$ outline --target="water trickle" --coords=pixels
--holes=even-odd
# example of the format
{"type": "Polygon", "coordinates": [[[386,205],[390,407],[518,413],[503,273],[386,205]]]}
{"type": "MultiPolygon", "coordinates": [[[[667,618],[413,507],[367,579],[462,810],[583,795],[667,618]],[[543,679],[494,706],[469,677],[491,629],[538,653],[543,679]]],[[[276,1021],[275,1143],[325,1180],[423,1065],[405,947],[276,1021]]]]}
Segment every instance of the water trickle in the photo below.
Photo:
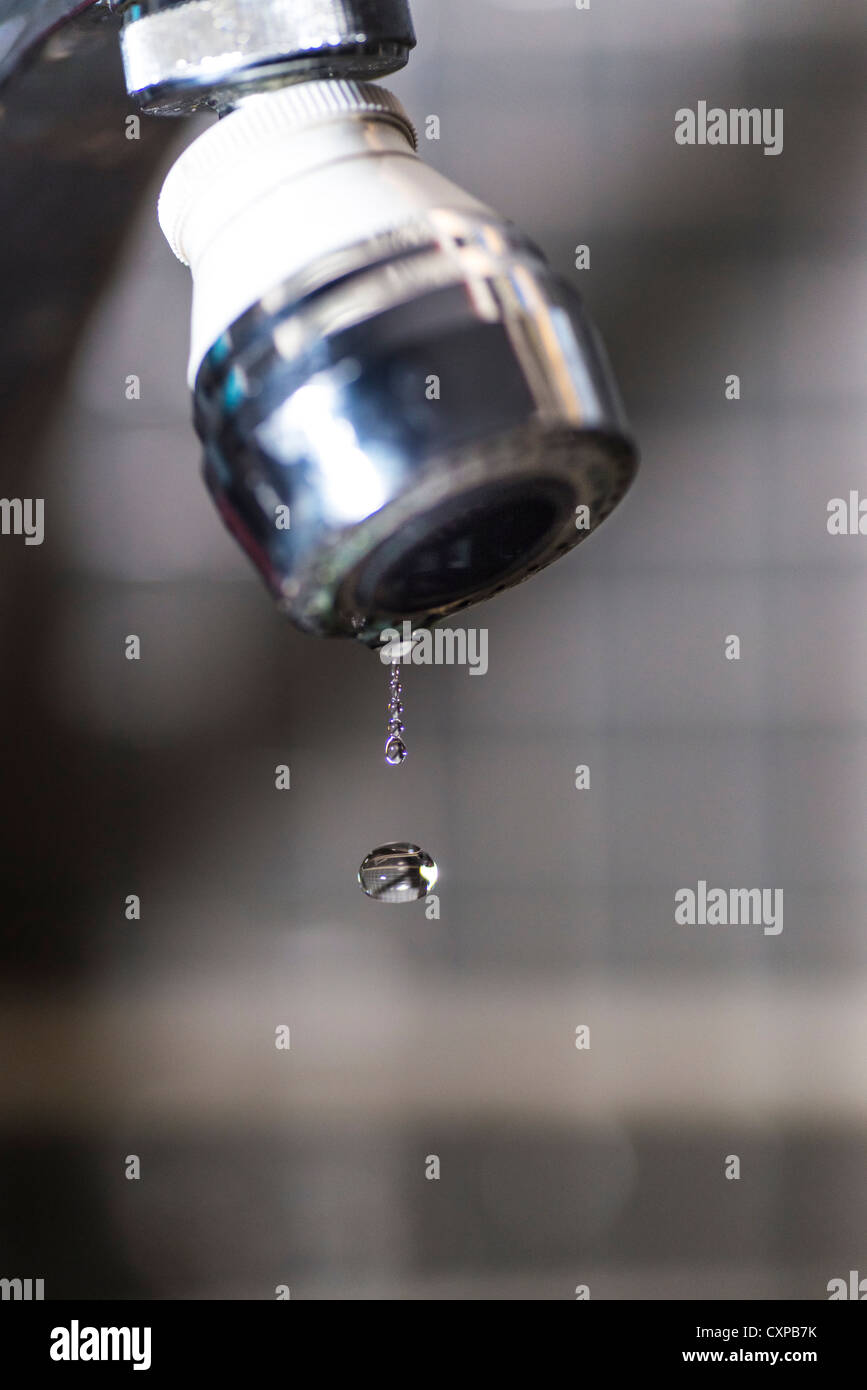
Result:
{"type": "Polygon", "coordinates": [[[403,693],[399,665],[395,662],[391,667],[389,683],[387,736],[385,747],[385,759],[389,766],[400,766],[409,754],[402,736],[406,730],[403,721],[404,708],[402,703],[403,693]]]}
{"type": "Polygon", "coordinates": [[[418,846],[407,843],[395,843],[379,847],[366,856],[358,871],[358,881],[364,892],[371,898],[388,903],[400,903],[416,901],[430,893],[437,881],[438,871],[435,861],[418,846]]]}

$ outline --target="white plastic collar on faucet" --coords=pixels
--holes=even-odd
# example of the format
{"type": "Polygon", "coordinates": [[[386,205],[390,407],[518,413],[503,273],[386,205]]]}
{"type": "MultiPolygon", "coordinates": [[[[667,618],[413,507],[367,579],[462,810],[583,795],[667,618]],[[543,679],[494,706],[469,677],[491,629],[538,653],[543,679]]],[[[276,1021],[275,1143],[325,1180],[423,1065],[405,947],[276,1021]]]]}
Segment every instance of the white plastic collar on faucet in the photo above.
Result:
{"type": "Polygon", "coordinates": [[[190,379],[192,385],[203,358],[223,332],[266,293],[321,257],[407,223],[435,206],[479,209],[482,205],[423,164],[415,155],[416,132],[397,98],[379,85],[342,81],[308,82],[246,99],[239,109],[206,131],[183,153],[167,177],[159,203],[160,224],[174,252],[193,271],[194,285],[190,379]]]}

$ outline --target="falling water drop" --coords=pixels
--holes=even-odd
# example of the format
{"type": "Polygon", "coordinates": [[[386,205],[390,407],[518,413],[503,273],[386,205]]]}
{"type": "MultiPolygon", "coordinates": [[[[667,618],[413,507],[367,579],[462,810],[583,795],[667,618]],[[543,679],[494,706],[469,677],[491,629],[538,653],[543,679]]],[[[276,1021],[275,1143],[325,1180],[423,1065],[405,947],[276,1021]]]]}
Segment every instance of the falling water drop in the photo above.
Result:
{"type": "Polygon", "coordinates": [[[430,893],[437,881],[438,871],[435,861],[415,844],[396,843],[379,847],[366,856],[359,869],[358,880],[364,892],[371,898],[388,903],[400,903],[416,901],[430,893]]]}

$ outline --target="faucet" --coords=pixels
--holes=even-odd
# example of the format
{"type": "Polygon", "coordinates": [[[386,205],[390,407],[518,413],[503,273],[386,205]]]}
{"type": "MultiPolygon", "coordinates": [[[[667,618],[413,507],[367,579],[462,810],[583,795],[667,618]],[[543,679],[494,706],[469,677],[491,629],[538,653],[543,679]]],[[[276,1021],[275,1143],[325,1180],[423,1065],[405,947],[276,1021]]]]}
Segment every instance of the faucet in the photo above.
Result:
{"type": "Polygon", "coordinates": [[[577,545],[611,513],[634,479],[638,457],[601,342],[575,290],[554,273],[541,250],[510,221],[424,163],[411,117],[381,79],[405,66],[417,42],[406,0],[89,0],[0,0],[0,81],[57,25],[95,4],[118,18],[127,91],[145,114],[176,117],[209,110],[218,118],[183,151],[164,183],[158,215],[170,247],[192,271],[193,295],[189,382],[207,486],[225,523],[255,565],[282,611],[307,634],[354,638],[376,648],[384,632],[408,623],[421,629],[523,581],[577,545]]]}

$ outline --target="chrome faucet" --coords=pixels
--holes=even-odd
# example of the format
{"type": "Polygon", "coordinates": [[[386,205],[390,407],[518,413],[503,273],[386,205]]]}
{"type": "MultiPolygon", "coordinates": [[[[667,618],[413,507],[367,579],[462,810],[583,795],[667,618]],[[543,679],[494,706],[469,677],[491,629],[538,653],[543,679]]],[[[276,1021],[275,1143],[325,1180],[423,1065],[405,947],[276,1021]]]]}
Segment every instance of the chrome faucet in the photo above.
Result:
{"type": "MultiPolygon", "coordinates": [[[[382,631],[408,620],[421,628],[525,579],[578,544],[612,511],[633,480],[638,461],[603,349],[575,291],[552,272],[541,251],[509,221],[431,169],[418,156],[416,130],[399,100],[377,81],[405,65],[416,41],[406,0],[102,0],[117,14],[128,91],[145,113],[174,116],[210,109],[220,118],[185,150],[167,178],[160,202],[160,222],[174,252],[191,267],[194,283],[190,381],[206,481],[220,512],[286,614],[306,632],[379,643],[382,631]]],[[[47,30],[83,7],[58,0],[27,6],[30,26],[0,60],[0,76],[47,30]]],[[[8,26],[26,12],[20,0],[0,0],[8,26]]]]}

